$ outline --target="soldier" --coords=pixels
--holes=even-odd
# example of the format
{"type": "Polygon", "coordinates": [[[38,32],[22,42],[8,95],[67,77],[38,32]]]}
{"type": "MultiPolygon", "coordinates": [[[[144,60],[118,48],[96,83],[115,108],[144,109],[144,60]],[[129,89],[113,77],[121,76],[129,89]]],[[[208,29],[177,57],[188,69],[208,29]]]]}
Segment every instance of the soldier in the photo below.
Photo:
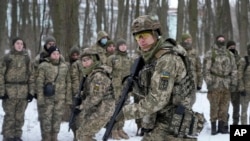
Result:
{"type": "Polygon", "coordinates": [[[45,58],[45,61],[40,64],[38,70],[38,75],[36,80],[37,96],[37,102],[40,109],[40,114],[44,114],[40,118],[41,129],[42,137],[42,141],[57,141],[57,137],[60,129],[60,125],[62,120],[62,116],[64,111],[64,106],[65,104],[69,105],[72,104],[72,98],[70,81],[69,69],[65,62],[62,62],[60,58],[60,52],[58,48],[53,46],[48,49],[49,58],[45,58]]]}
{"type": "MultiPolygon", "coordinates": [[[[107,65],[111,66],[112,68],[112,82],[114,90],[114,94],[116,102],[116,103],[118,102],[121,95],[122,89],[122,81],[124,77],[128,76],[130,71],[130,67],[132,63],[132,59],[128,57],[127,49],[127,45],[125,40],[123,39],[119,39],[116,44],[116,50],[117,50],[115,54],[108,57],[107,65]]],[[[125,131],[123,130],[124,122],[125,121],[121,121],[117,123],[116,124],[113,128],[112,133],[112,138],[118,140],[122,138],[127,139],[129,139],[129,137],[125,131]]]]}
{"type": "MultiPolygon", "coordinates": [[[[187,73],[184,63],[182,59],[178,54],[182,54],[185,53],[185,49],[181,47],[174,49],[177,47],[174,41],[169,39],[165,40],[161,38],[161,33],[160,24],[157,16],[143,15],[135,19],[132,23],[132,32],[134,37],[136,41],[139,46],[140,54],[145,62],[145,66],[141,70],[139,73],[139,79],[138,84],[141,88],[140,93],[145,96],[145,97],[138,102],[140,103],[133,103],[133,104],[124,106],[122,110],[115,119],[118,121],[124,118],[125,120],[143,118],[144,122],[148,122],[153,121],[154,126],[144,132],[143,141],[150,141],[154,140],[161,141],[172,141],[176,140],[187,141],[196,141],[196,138],[193,139],[186,136],[183,136],[179,133],[175,134],[172,130],[175,124],[174,132],[176,128],[180,129],[183,128],[180,120],[176,121],[171,117],[175,116],[179,110],[177,110],[180,105],[175,105],[172,100],[173,92],[174,87],[178,86],[187,73]],[[153,118],[150,118],[155,116],[155,120],[150,120],[153,118]]],[[[184,108],[180,108],[186,112],[186,108],[190,109],[191,106],[184,108]]],[[[190,104],[190,101],[188,101],[186,106],[190,104]]]]}
{"type": "Polygon", "coordinates": [[[113,94],[111,79],[110,79],[108,74],[112,71],[110,70],[106,70],[106,67],[101,64],[99,56],[96,51],[91,48],[86,48],[80,58],[82,62],[84,69],[84,74],[87,76],[85,81],[83,84],[83,95],[80,97],[85,97],[80,106],[81,113],[79,115],[79,122],[80,120],[79,126],[77,130],[77,137],[78,141],[95,141],[93,138],[95,134],[103,127],[107,124],[107,122],[113,113],[114,112],[115,102],[113,94]]]}
{"type": "MultiPolygon", "coordinates": [[[[191,61],[191,67],[193,74],[196,87],[197,90],[201,90],[203,78],[202,77],[202,73],[201,60],[197,53],[197,51],[193,47],[192,40],[192,36],[190,34],[186,33],[185,33],[183,34],[182,35],[182,39],[181,44],[185,49],[187,51],[187,55],[188,57],[191,61]]],[[[191,100],[192,98],[191,105],[193,105],[195,103],[196,99],[196,93],[193,93],[191,100]]]]}
{"type": "Polygon", "coordinates": [[[106,47],[106,52],[107,50],[106,55],[108,57],[114,54],[116,50],[116,48],[114,42],[112,40],[108,40],[106,47]]]}
{"type": "Polygon", "coordinates": [[[107,52],[105,47],[106,47],[108,40],[110,40],[110,38],[106,32],[104,31],[99,31],[97,37],[97,41],[95,45],[91,47],[96,51],[97,51],[98,55],[99,54],[101,62],[104,64],[108,63],[107,62],[107,58],[106,54],[107,52]]]}
{"type": "Polygon", "coordinates": [[[12,40],[12,47],[9,53],[4,55],[1,59],[0,72],[0,97],[3,101],[2,102],[3,109],[5,113],[4,119],[2,127],[3,141],[22,141],[21,137],[22,135],[22,128],[24,124],[24,117],[25,111],[27,107],[28,102],[32,101],[34,93],[34,80],[32,74],[31,63],[30,58],[28,52],[24,49],[25,43],[21,38],[18,37],[12,40]]]}
{"type": "Polygon", "coordinates": [[[208,92],[207,97],[210,103],[210,113],[211,129],[212,127],[211,133],[212,135],[216,135],[218,133],[224,133],[222,134],[228,133],[228,130],[224,128],[225,124],[227,122],[229,102],[230,102],[230,91],[234,91],[236,90],[237,82],[237,68],[234,56],[230,51],[226,49],[225,38],[223,35],[218,35],[216,38],[214,46],[206,53],[204,60],[203,73],[205,81],[207,85],[208,92]],[[217,126],[217,120],[219,121],[218,130],[219,131],[216,130],[217,126]]]}
{"type": "Polygon", "coordinates": [[[250,80],[249,82],[250,76],[250,69],[249,65],[250,57],[250,43],[248,43],[247,48],[247,56],[241,58],[239,66],[239,81],[240,79],[239,86],[240,95],[241,113],[241,125],[249,125],[250,121],[248,122],[247,122],[250,117],[250,116],[246,114],[248,114],[248,110],[250,99],[250,80]]]}
{"type": "MultiPolygon", "coordinates": [[[[233,116],[232,114],[233,120],[233,125],[238,125],[239,120],[240,104],[240,98],[239,83],[239,79],[237,82],[237,87],[236,91],[231,91],[231,101],[233,109],[233,116]]],[[[240,61],[241,58],[237,50],[236,49],[236,44],[235,42],[230,40],[229,42],[228,40],[226,47],[227,45],[227,49],[232,52],[235,58],[237,69],[238,71],[239,67],[240,61]]],[[[228,128],[228,122],[226,125],[226,128],[228,128]]]]}

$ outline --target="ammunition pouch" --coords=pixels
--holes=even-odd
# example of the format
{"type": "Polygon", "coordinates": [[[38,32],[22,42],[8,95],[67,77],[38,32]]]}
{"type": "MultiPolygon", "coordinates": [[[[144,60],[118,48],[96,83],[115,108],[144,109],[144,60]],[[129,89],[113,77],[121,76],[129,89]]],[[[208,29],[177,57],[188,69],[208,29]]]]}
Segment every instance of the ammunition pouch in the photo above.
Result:
{"type": "Polygon", "coordinates": [[[44,96],[49,97],[55,95],[55,85],[53,83],[49,82],[48,83],[47,82],[43,88],[44,96]]]}
{"type": "Polygon", "coordinates": [[[203,128],[203,124],[205,120],[204,115],[187,109],[181,105],[179,105],[173,109],[174,111],[172,117],[170,121],[169,130],[170,134],[171,134],[176,137],[185,138],[196,138],[203,128]]]}

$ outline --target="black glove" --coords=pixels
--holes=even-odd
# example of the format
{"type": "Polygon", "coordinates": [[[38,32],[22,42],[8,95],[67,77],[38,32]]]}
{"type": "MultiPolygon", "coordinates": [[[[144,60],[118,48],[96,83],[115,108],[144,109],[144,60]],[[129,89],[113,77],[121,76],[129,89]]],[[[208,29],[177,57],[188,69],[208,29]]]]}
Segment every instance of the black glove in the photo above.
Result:
{"type": "Polygon", "coordinates": [[[175,113],[181,115],[185,113],[185,107],[182,105],[178,105],[178,107],[176,109],[175,113]]]}
{"type": "Polygon", "coordinates": [[[82,101],[83,100],[79,97],[75,97],[75,105],[77,106],[81,105],[82,101]]]}
{"type": "Polygon", "coordinates": [[[35,93],[33,97],[33,98],[37,99],[37,94],[35,93]]]}
{"type": "Polygon", "coordinates": [[[5,96],[1,96],[0,99],[5,100],[9,98],[10,97],[6,94],[3,95],[5,96]]]}
{"type": "Polygon", "coordinates": [[[240,94],[242,96],[246,96],[246,91],[241,91],[240,94]]]}
{"type": "Polygon", "coordinates": [[[74,108],[74,111],[73,111],[75,115],[77,115],[82,111],[80,109],[76,108],[74,108]]]}
{"type": "Polygon", "coordinates": [[[202,89],[201,88],[200,86],[197,86],[197,89],[198,91],[202,89]]]}
{"type": "Polygon", "coordinates": [[[122,110],[121,110],[116,117],[115,121],[116,119],[116,121],[120,121],[124,119],[124,115],[122,110]]]}
{"type": "Polygon", "coordinates": [[[27,99],[28,102],[31,102],[33,100],[34,96],[30,94],[28,94],[27,99]]]}

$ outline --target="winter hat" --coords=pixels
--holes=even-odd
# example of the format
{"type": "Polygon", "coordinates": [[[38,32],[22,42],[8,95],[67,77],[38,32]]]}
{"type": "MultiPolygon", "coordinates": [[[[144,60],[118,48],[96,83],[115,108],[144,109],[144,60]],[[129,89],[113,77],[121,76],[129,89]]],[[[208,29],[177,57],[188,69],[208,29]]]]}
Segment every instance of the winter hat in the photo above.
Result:
{"type": "Polygon", "coordinates": [[[78,53],[76,54],[80,55],[80,51],[79,47],[75,46],[73,46],[70,50],[70,54],[68,55],[71,55],[75,53],[78,53]]]}
{"type": "Polygon", "coordinates": [[[226,47],[229,48],[229,47],[234,45],[235,47],[236,43],[234,41],[230,40],[229,42],[228,40],[226,47]]]}
{"type": "Polygon", "coordinates": [[[125,44],[126,44],[126,40],[122,39],[118,39],[116,43],[116,47],[119,48],[120,45],[125,44]]]}
{"type": "Polygon", "coordinates": [[[45,45],[50,42],[56,42],[55,38],[53,36],[49,36],[45,38],[45,45]]]}
{"type": "Polygon", "coordinates": [[[59,51],[60,54],[60,52],[59,48],[55,47],[57,46],[51,46],[48,50],[49,57],[54,51],[59,51]]]}
{"type": "Polygon", "coordinates": [[[183,33],[181,37],[182,41],[183,43],[186,39],[191,38],[193,37],[189,34],[188,33],[184,33],[184,35],[183,33]]]}
{"type": "Polygon", "coordinates": [[[218,35],[216,38],[216,40],[217,42],[218,38],[223,37],[225,40],[225,36],[223,35],[218,35]]]}
{"type": "Polygon", "coordinates": [[[112,44],[114,45],[114,42],[112,40],[108,40],[105,47],[107,47],[112,44]]]}

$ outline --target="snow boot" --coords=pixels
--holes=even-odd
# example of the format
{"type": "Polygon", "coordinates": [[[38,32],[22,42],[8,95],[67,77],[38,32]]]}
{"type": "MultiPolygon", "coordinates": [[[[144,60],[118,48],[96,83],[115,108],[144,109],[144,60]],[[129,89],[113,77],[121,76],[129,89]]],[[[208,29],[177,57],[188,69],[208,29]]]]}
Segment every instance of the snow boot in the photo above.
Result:
{"type": "Polygon", "coordinates": [[[128,134],[123,130],[121,129],[119,130],[118,131],[118,135],[123,138],[125,139],[129,139],[129,138],[128,134]]]}
{"type": "Polygon", "coordinates": [[[212,122],[211,123],[211,135],[216,135],[217,133],[216,128],[217,124],[216,126],[216,121],[212,122]]]}
{"type": "Polygon", "coordinates": [[[225,129],[225,122],[223,121],[219,121],[218,132],[218,133],[227,134],[229,133],[227,129],[225,129]]]}

